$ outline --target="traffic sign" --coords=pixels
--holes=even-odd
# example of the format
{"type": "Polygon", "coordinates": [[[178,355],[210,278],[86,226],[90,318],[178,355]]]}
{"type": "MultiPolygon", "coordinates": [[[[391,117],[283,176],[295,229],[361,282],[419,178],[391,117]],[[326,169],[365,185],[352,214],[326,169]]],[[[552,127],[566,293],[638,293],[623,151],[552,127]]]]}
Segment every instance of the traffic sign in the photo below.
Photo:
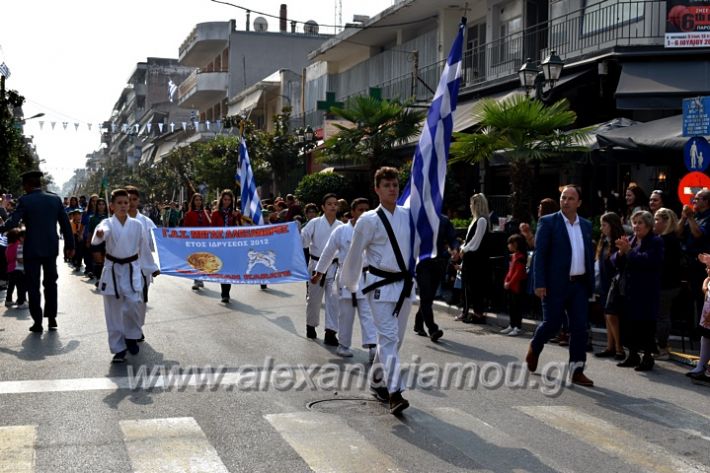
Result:
{"type": "Polygon", "coordinates": [[[696,136],[689,139],[684,148],[684,159],[686,168],[690,171],[705,171],[710,164],[710,145],[704,137],[696,136]]]}
{"type": "Polygon", "coordinates": [[[702,172],[696,172],[691,172],[687,174],[680,180],[678,188],[678,197],[683,205],[691,205],[691,201],[699,190],[706,190],[710,189],[710,178],[702,172]]]}
{"type": "Polygon", "coordinates": [[[683,111],[682,118],[682,131],[684,137],[697,136],[710,136],[710,97],[696,97],[683,99],[682,107],[683,111]]]}

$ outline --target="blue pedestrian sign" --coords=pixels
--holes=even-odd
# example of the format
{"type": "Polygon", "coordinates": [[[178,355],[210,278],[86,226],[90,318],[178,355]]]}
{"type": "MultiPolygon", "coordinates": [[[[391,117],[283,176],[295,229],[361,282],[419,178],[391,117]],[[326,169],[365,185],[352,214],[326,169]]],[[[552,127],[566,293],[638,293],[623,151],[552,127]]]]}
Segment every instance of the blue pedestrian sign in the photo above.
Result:
{"type": "Polygon", "coordinates": [[[700,136],[710,136],[710,97],[699,97],[683,99],[682,135],[685,137],[700,136]]]}
{"type": "Polygon", "coordinates": [[[704,137],[698,136],[694,136],[688,140],[684,148],[684,159],[686,168],[690,171],[705,171],[710,164],[710,145],[704,137]]]}

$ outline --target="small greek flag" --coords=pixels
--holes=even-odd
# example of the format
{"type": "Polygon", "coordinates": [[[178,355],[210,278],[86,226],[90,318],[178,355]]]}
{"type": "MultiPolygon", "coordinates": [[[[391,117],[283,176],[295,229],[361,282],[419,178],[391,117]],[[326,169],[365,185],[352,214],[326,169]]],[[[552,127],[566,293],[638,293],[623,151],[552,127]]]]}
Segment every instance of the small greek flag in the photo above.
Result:
{"type": "Polygon", "coordinates": [[[410,264],[435,257],[437,252],[437,238],[443,199],[448,157],[453,126],[453,113],[456,108],[461,75],[463,37],[466,21],[463,17],[443,71],[416,149],[412,165],[410,182],[406,186],[398,202],[401,205],[410,207],[413,247],[413,260],[410,264]]]}
{"type": "Polygon", "coordinates": [[[241,210],[243,215],[250,218],[257,225],[263,224],[263,218],[261,210],[260,199],[250,162],[246,143],[243,136],[240,141],[239,150],[239,161],[235,178],[241,189],[241,210]]]}
{"type": "Polygon", "coordinates": [[[6,62],[2,62],[1,64],[0,62],[0,75],[4,76],[5,78],[9,78],[11,74],[9,68],[5,63],[6,62]]]}

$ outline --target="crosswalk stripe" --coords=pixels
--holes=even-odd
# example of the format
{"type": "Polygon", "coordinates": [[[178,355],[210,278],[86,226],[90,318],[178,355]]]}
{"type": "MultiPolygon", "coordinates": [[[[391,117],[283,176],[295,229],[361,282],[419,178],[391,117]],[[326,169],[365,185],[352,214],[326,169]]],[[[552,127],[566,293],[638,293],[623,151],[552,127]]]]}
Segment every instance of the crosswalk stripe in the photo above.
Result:
{"type": "Polygon", "coordinates": [[[628,463],[656,473],[708,473],[706,468],[675,455],[662,447],[655,445],[637,437],[624,429],[619,428],[604,420],[582,412],[570,406],[517,406],[516,409],[556,429],[564,432],[583,441],[600,450],[613,455],[628,463]]]}
{"type": "Polygon", "coordinates": [[[135,473],[228,473],[228,470],[196,421],[192,417],[174,418],[131,420],[118,421],[124,435],[124,441],[135,473]]]}
{"type": "Polygon", "coordinates": [[[420,424],[446,443],[456,448],[465,455],[477,462],[484,468],[488,468],[494,471],[522,471],[528,469],[532,471],[547,471],[551,469],[558,472],[571,473],[572,471],[561,466],[537,453],[524,448],[519,440],[512,437],[499,429],[468,413],[456,408],[443,407],[429,410],[433,418],[421,411],[413,410],[407,414],[408,422],[420,424]],[[471,436],[461,435],[461,430],[470,432],[476,435],[481,441],[472,441],[471,436]],[[496,453],[490,448],[491,444],[501,450],[496,453]],[[539,468],[533,468],[537,463],[539,468]],[[452,430],[451,425],[457,428],[452,430]]]}
{"type": "Polygon", "coordinates": [[[0,473],[30,473],[34,472],[35,462],[36,425],[26,425],[24,426],[6,426],[0,427],[0,473]]]}
{"type": "Polygon", "coordinates": [[[291,413],[264,415],[266,419],[301,457],[315,473],[359,473],[365,471],[388,472],[397,472],[404,471],[396,466],[391,458],[374,447],[358,432],[348,426],[342,417],[328,414],[312,412],[297,412],[291,413]]]}
{"type": "Polygon", "coordinates": [[[697,412],[687,410],[670,404],[664,405],[646,403],[644,404],[627,404],[620,406],[629,410],[641,418],[647,418],[659,424],[667,426],[704,440],[710,442],[710,417],[697,412]]]}

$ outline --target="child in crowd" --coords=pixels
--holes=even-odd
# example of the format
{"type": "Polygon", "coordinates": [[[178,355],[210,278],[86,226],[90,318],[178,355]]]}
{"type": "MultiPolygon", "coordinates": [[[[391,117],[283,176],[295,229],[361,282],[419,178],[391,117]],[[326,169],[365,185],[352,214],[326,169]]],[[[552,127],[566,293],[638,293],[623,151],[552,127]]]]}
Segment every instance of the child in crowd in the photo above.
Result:
{"type": "Polygon", "coordinates": [[[509,237],[507,241],[507,246],[511,256],[508,271],[504,280],[504,289],[508,292],[510,323],[509,325],[499,333],[511,336],[515,336],[519,335],[522,329],[522,311],[525,283],[527,276],[526,270],[527,254],[527,245],[525,237],[519,234],[514,234],[509,237]]]}
{"type": "Polygon", "coordinates": [[[83,238],[82,211],[80,208],[69,210],[69,216],[76,250],[74,256],[71,261],[72,265],[76,271],[80,271],[82,267],[82,257],[80,249],[82,245],[83,238]]]}
{"type": "Polygon", "coordinates": [[[99,284],[99,289],[104,297],[104,307],[110,351],[114,354],[112,362],[117,363],[125,362],[126,351],[134,355],[139,352],[138,340],[142,337],[142,307],[145,303],[144,299],[142,270],[147,271],[154,277],[160,273],[154,261],[142,224],[137,220],[128,216],[129,204],[129,193],[124,189],[118,189],[111,193],[111,209],[114,216],[102,220],[96,228],[92,240],[92,245],[106,244],[105,264],[99,284]]]}
{"type": "Polygon", "coordinates": [[[7,232],[7,237],[8,245],[5,251],[7,260],[8,287],[7,288],[5,306],[10,307],[14,304],[12,299],[14,290],[17,289],[17,299],[15,308],[23,308],[26,301],[26,286],[24,282],[24,275],[23,252],[24,231],[15,228],[7,232]]]}
{"type": "Polygon", "coordinates": [[[707,266],[706,270],[708,277],[704,280],[702,288],[705,294],[705,301],[700,319],[698,330],[701,336],[700,357],[694,369],[686,374],[695,382],[710,383],[710,365],[707,364],[710,360],[710,261],[710,254],[702,254],[697,258],[707,266]]]}

